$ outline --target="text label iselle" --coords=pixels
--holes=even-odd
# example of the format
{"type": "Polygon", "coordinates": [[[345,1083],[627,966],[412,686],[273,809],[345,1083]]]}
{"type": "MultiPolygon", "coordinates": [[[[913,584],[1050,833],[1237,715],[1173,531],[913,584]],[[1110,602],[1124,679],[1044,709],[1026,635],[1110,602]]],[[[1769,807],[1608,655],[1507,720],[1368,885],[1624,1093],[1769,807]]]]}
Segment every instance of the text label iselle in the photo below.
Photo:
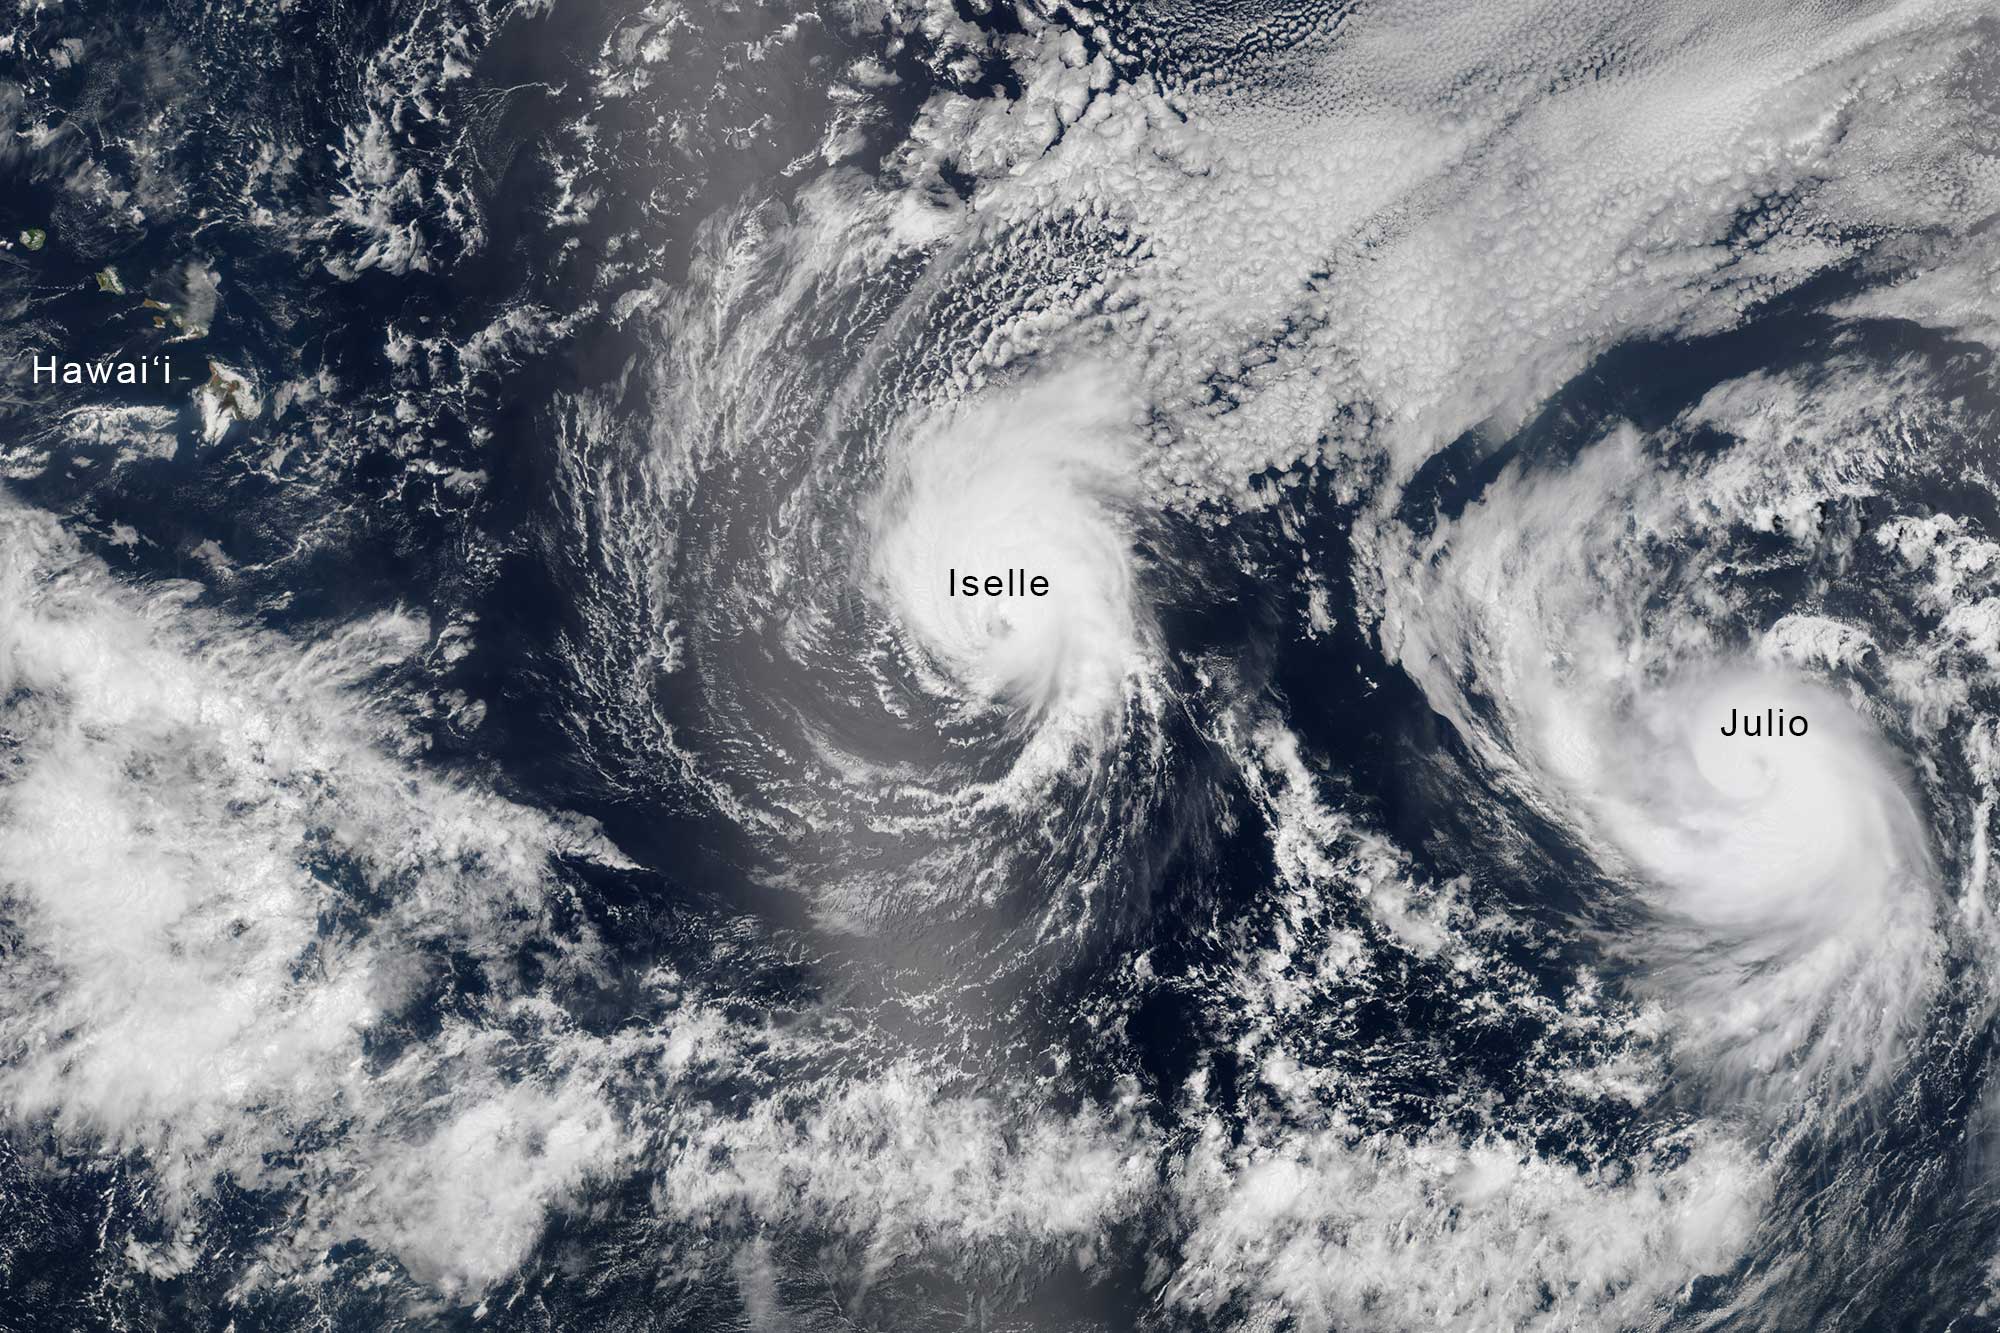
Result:
{"type": "Polygon", "coordinates": [[[961,574],[953,567],[948,572],[948,596],[978,597],[982,595],[992,597],[1047,596],[1049,589],[1049,580],[1041,575],[1030,576],[1024,568],[1010,568],[1003,574],[990,574],[982,577],[971,573],[961,574]]]}

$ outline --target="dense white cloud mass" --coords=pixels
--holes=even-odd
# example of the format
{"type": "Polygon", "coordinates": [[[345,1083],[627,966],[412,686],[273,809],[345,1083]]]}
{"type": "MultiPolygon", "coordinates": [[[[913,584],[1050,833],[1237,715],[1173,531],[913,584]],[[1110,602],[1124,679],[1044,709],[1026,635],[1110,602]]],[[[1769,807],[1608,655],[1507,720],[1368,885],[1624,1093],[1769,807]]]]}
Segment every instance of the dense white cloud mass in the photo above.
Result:
{"type": "MultiPolygon", "coordinates": [[[[1634,335],[1726,329],[1787,288],[1898,240],[1966,232],[2000,204],[2000,174],[1991,169],[1991,94],[1980,74],[1986,15],[1982,5],[1911,3],[1856,11],[1801,4],[1774,11],[1718,4],[1369,9],[1284,44],[1282,59],[1165,87],[1150,78],[1092,97],[1052,150],[1027,116],[940,96],[927,106],[910,151],[981,173],[973,215],[998,227],[1049,211],[1092,214],[1129,233],[1141,248],[1132,269],[1085,293],[1072,314],[1127,328],[1150,399],[1171,417],[1177,447],[1154,465],[1166,481],[1204,490],[1238,490],[1255,471],[1325,454],[1388,455],[1402,473],[1463,430],[1490,417],[1513,421],[1593,354],[1634,335]]],[[[1023,102],[1061,108],[1094,79],[1053,35],[1032,67],[1023,102]]],[[[993,368],[1048,342],[1046,317],[1012,326],[974,365],[993,368]]],[[[1971,285],[1956,300],[1991,303],[1971,285]]]]}
{"type": "Polygon", "coordinates": [[[315,1164],[330,1239],[366,1235],[450,1289],[500,1276],[527,1252],[546,1205],[575,1183],[579,1164],[616,1157],[606,1108],[558,1064],[526,1082],[502,1075],[513,1039],[484,1025],[506,1013],[513,947],[535,932],[559,887],[548,872],[552,854],[619,859],[586,825],[534,813],[450,778],[425,774],[397,751],[398,723],[365,701],[363,685],[424,646],[425,627],[403,615],[378,616],[306,650],[201,608],[194,584],[127,590],[49,519],[9,502],[0,511],[0,692],[8,696],[9,769],[0,797],[1,882],[19,940],[7,972],[6,1035],[15,1054],[0,1079],[9,1110],[68,1139],[143,1151],[156,1163],[168,1215],[185,1214],[226,1178],[245,1188],[282,1182],[271,1156],[318,1125],[336,1141],[315,1164]],[[440,1040],[397,1057],[369,1049],[436,980],[461,952],[499,988],[493,1014],[450,1020],[440,1040]],[[469,1209],[481,1226],[444,1225],[469,1209]]]}
{"type": "Polygon", "coordinates": [[[1255,1327],[1295,1326],[1312,1330],[1498,1326],[1537,1329],[1655,1325],[1672,1287],[1729,1265],[1749,1238],[1761,1186],[1754,1163],[1731,1144],[1699,1140],[1673,1146],[1686,1159],[1671,1171],[1642,1159],[1636,1179],[1621,1185],[1497,1142],[1372,1136],[1339,1121],[1316,1132],[1232,1146],[1222,1125],[1212,1123],[1176,1181],[1193,1224],[1185,1265],[1168,1289],[1174,1303],[1212,1314],[1247,1303],[1255,1327]]]}

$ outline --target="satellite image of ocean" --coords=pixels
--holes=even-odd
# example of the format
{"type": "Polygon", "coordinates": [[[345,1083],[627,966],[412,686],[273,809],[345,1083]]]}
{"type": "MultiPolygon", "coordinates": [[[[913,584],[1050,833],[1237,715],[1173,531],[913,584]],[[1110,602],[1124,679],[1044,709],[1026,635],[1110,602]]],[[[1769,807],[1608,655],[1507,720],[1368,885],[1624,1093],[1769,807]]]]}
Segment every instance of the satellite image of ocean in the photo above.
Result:
{"type": "Polygon", "coordinates": [[[2000,272],[2000,0],[18,0],[0,28],[0,1333],[1082,1333],[2000,1330],[2000,272]]]}

